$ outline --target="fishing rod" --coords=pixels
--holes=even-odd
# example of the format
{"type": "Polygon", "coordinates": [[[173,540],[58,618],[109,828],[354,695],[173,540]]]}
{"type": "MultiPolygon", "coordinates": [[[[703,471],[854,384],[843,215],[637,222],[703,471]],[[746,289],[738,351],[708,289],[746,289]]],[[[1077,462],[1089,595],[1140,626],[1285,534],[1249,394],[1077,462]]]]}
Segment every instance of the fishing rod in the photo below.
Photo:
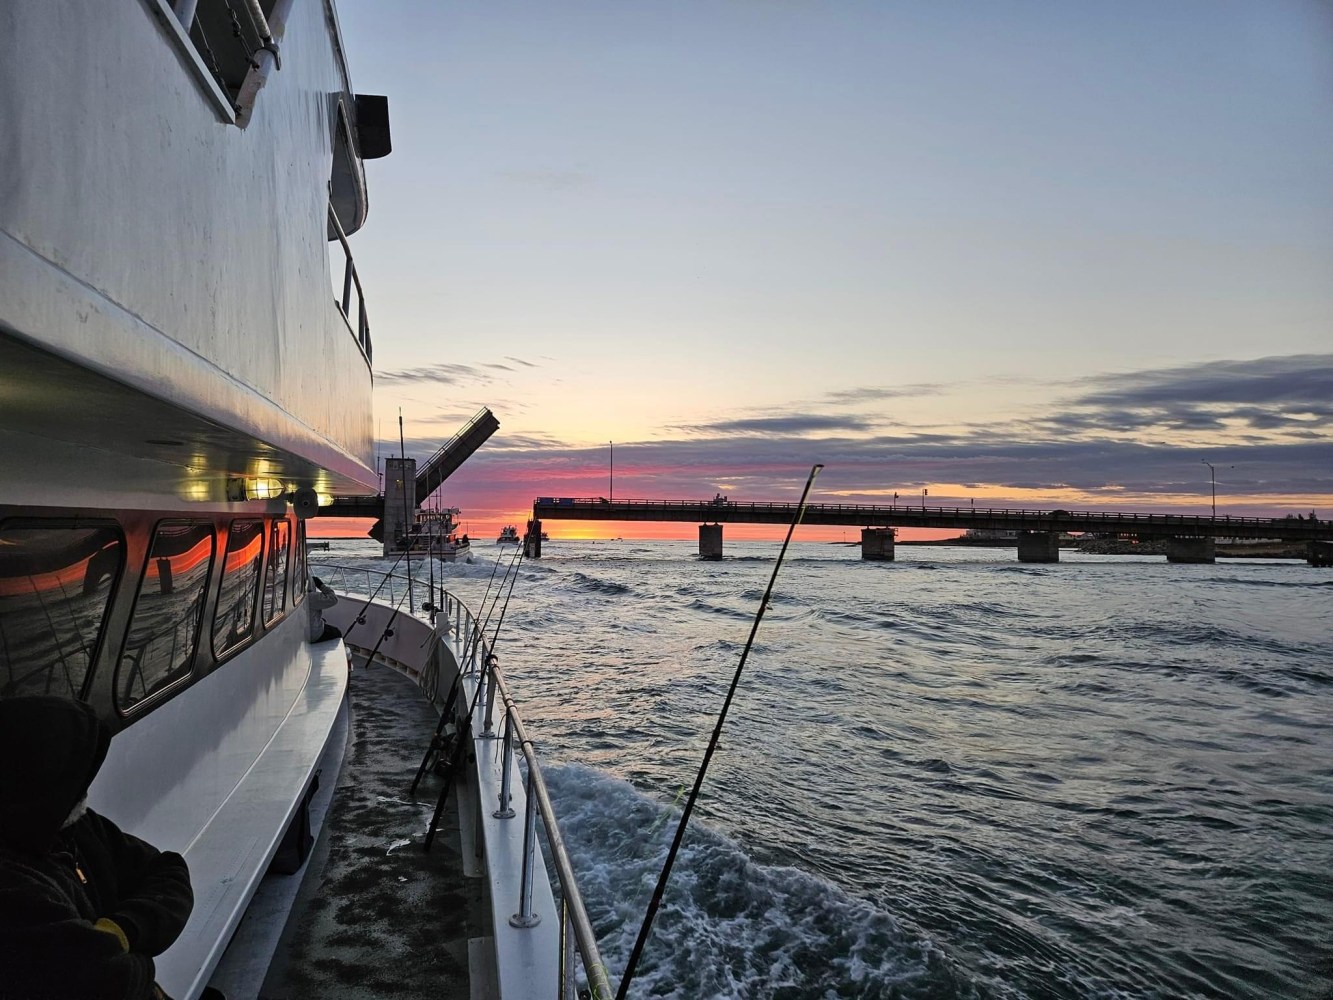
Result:
{"type": "Polygon", "coordinates": [[[408,596],[408,592],[404,592],[392,609],[392,613],[374,646],[366,659],[367,667],[372,663],[382,644],[393,632],[392,626],[400,612],[401,605],[408,596]]]}
{"type": "Polygon", "coordinates": [[[650,902],[615,999],[624,1000],[652,926],[710,762],[717,746],[731,704],[741,678],[744,667],[768,604],[788,547],[795,529],[803,517],[808,496],[818,472],[823,468],[823,464],[814,464],[804,488],[797,510],[789,527],[755,617],[749,635],[717,719],[707,747],[650,902]]]}
{"type": "MultiPolygon", "coordinates": [[[[518,575],[516,567],[511,577],[507,568],[505,577],[510,577],[509,591],[492,639],[490,651],[483,662],[482,671],[454,745],[453,757],[449,760],[445,779],[423,842],[423,850],[429,852],[431,848],[439,822],[443,814],[448,794],[454,782],[454,778],[462,748],[471,740],[472,722],[478,707],[482,691],[488,687],[484,680],[486,671],[494,668],[496,660],[494,649],[518,575]]],[[[427,757],[435,749],[447,717],[443,713],[436,738],[427,752],[427,757]]],[[[485,623],[473,632],[484,639],[485,623]]],[[[426,767],[426,758],[423,758],[422,765],[418,772],[418,780],[426,767]]],[[[446,706],[446,713],[452,704],[454,693],[452,689],[450,699],[446,706]]],[[[499,600],[499,592],[504,586],[502,581],[492,611],[499,600]]],[[[514,558],[521,565],[522,550],[514,558]]],[[[412,786],[415,790],[416,784],[415,780],[412,786]]],[[[492,687],[495,679],[491,677],[492,687]]],[[[460,662],[460,680],[462,667],[460,662]]]]}
{"type": "MultiPolygon", "coordinates": [[[[379,584],[363,604],[346,632],[345,637],[350,634],[357,626],[365,623],[365,612],[376,599],[381,591],[390,583],[395,571],[410,551],[410,547],[400,554],[388,571],[384,573],[379,584]]],[[[410,561],[408,562],[408,570],[410,575],[410,561]]]]}
{"type": "MultiPolygon", "coordinates": [[[[509,589],[496,626],[491,645],[493,650],[498,640],[498,636],[505,617],[518,575],[518,569],[521,565],[523,554],[521,547],[516,557],[516,563],[511,560],[513,567],[513,572],[509,579],[509,589]]],[[[499,599],[499,590],[497,590],[496,600],[492,606],[492,613],[499,599]]],[[[500,590],[505,584],[503,578],[500,590]]],[[[490,615],[486,616],[488,623],[490,615]]]]}
{"type": "MultiPolygon", "coordinates": [[[[400,475],[402,475],[403,499],[404,533],[408,536],[405,551],[407,555],[407,583],[409,595],[413,593],[413,583],[410,560],[412,516],[408,492],[409,488],[415,490],[415,483],[409,484],[406,477],[404,427],[401,407],[398,416],[398,423],[400,435],[400,475]]],[[[413,597],[408,603],[415,611],[415,602],[413,597]]]]}
{"type": "MultiPolygon", "coordinates": [[[[477,630],[483,638],[491,617],[499,600],[500,593],[504,590],[506,580],[510,580],[511,570],[516,580],[517,574],[516,562],[520,560],[523,552],[521,547],[511,558],[510,564],[506,569],[496,593],[496,599],[491,605],[490,610],[486,610],[486,603],[489,597],[496,570],[499,566],[504,554],[498,556],[480,606],[480,611],[485,613],[485,617],[477,630]]],[[[467,658],[468,651],[474,638],[472,633],[465,640],[463,650],[463,659],[467,658]]],[[[512,582],[509,589],[511,594],[513,589],[512,582]]],[[[498,626],[496,636],[498,639],[498,626]]]]}
{"type": "MultiPolygon", "coordinates": [[[[479,611],[484,613],[488,602],[491,589],[494,583],[494,577],[500,566],[503,558],[503,550],[497,557],[493,564],[492,571],[488,580],[487,586],[479,606],[479,611]]],[[[500,586],[502,590],[504,584],[504,580],[508,577],[509,568],[507,567],[503,578],[500,586]]],[[[464,655],[466,658],[467,646],[465,642],[464,651],[464,655]]],[[[513,563],[513,557],[511,557],[511,567],[513,563]]],[[[482,630],[484,632],[485,625],[483,623],[482,630]]],[[[467,642],[471,641],[470,635],[467,642]]]]}

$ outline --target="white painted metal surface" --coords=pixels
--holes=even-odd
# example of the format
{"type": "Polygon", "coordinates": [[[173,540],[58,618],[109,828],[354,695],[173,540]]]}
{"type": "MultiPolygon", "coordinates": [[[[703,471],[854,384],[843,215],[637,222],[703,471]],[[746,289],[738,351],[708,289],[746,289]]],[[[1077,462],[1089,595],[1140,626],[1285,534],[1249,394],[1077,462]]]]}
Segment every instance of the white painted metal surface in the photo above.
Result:
{"type": "MultiPolygon", "coordinates": [[[[532,909],[541,919],[535,926],[516,927],[508,920],[518,909],[523,868],[524,826],[527,798],[516,768],[509,801],[515,816],[503,819],[493,816],[498,807],[503,765],[503,740],[481,737],[474,742],[476,752],[468,782],[469,794],[460,798],[460,822],[468,832],[475,831],[483,847],[481,876],[487,879],[491,918],[491,936],[471,949],[483,983],[494,977],[494,991],[479,996],[517,1000],[550,1000],[560,979],[560,917],[538,848],[537,875],[532,884],[532,909]]],[[[351,642],[369,649],[378,645],[377,659],[415,678],[421,677],[436,636],[428,623],[404,614],[394,615],[391,608],[348,595],[325,613],[325,619],[348,633],[351,642]],[[379,640],[392,618],[392,636],[379,640]],[[358,614],[367,621],[356,624],[358,614]]],[[[473,734],[483,734],[486,709],[484,698],[473,709],[473,734]]],[[[476,675],[464,676],[463,696],[470,707],[476,694],[476,675]]],[[[444,635],[450,624],[442,617],[436,626],[444,635]]],[[[462,654],[459,644],[451,645],[456,659],[462,654]]]]}
{"type": "MultiPolygon", "coordinates": [[[[228,491],[233,478],[330,493],[373,491],[370,361],[334,302],[327,231],[331,181],[337,181],[343,228],[354,232],[366,215],[364,179],[358,158],[338,148],[337,122],[355,105],[330,0],[279,0],[273,22],[282,42],[282,69],[263,56],[262,87],[242,129],[166,0],[0,2],[0,382],[0,518],[109,518],[117,511],[151,511],[156,518],[219,511],[250,517],[286,513],[283,498],[235,500],[228,491]]],[[[89,797],[95,808],[159,847],[181,851],[190,865],[197,903],[185,933],[158,962],[159,980],[179,1000],[196,996],[235,928],[321,756],[346,690],[344,646],[305,643],[306,609],[296,608],[277,627],[119,732],[89,797]]],[[[103,695],[119,646],[99,652],[103,695]]],[[[142,562],[127,565],[124,586],[132,593],[142,562]]]]}
{"type": "Polygon", "coordinates": [[[158,961],[159,981],[172,996],[192,996],[206,983],[267,866],[327,743],[346,692],[347,655],[341,641],[311,646],[305,639],[304,609],[290,616],[277,631],[198,682],[187,695],[172,700],[113,739],[108,758],[90,792],[90,805],[158,847],[182,852],[190,866],[196,904],[184,934],[158,961]]]}
{"type": "MultiPolygon", "coordinates": [[[[30,344],[268,447],[278,461],[294,455],[326,470],[326,478],[373,488],[369,368],[333,301],[329,273],[327,214],[338,108],[351,102],[330,8],[314,0],[293,3],[283,39],[283,69],[271,73],[245,131],[228,122],[200,87],[178,36],[163,25],[157,0],[108,4],[93,12],[80,0],[0,5],[0,178],[0,335],[30,344]]],[[[42,423],[17,410],[18,431],[41,438],[42,423]]],[[[95,412],[83,424],[96,446],[108,443],[95,412]]]]}

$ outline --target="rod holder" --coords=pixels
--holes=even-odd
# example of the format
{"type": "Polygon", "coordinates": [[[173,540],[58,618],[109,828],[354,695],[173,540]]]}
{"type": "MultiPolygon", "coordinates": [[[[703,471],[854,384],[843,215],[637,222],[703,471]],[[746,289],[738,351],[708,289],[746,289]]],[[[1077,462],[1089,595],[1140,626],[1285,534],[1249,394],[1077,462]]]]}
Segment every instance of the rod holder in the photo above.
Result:
{"type": "Polygon", "coordinates": [[[533,783],[533,774],[530,768],[526,783],[526,795],[522,877],[520,887],[519,911],[509,918],[509,925],[518,928],[530,928],[540,923],[541,917],[532,910],[532,884],[534,868],[536,809],[534,804],[533,783]]]}

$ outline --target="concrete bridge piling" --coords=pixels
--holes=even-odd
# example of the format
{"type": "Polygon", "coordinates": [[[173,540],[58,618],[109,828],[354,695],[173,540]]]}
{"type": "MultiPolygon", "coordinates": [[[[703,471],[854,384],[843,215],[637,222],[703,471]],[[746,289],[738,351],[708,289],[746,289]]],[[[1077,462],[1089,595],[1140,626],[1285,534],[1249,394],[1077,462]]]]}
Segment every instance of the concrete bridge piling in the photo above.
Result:
{"type": "Polygon", "coordinates": [[[723,553],[723,531],[721,523],[699,524],[699,558],[705,560],[721,560],[723,553]]]}
{"type": "Polygon", "coordinates": [[[523,540],[525,558],[541,558],[541,544],[542,522],[537,517],[527,521],[526,531],[523,540]]]}
{"type": "Polygon", "coordinates": [[[1047,531],[1020,531],[1017,535],[1017,557],[1019,562],[1038,563],[1059,563],[1059,533],[1047,531]]]}
{"type": "Polygon", "coordinates": [[[865,560],[886,561],[895,561],[895,529],[891,528],[863,528],[861,534],[861,558],[865,560]]]}
{"type": "Polygon", "coordinates": [[[1166,558],[1169,563],[1215,563],[1215,540],[1210,537],[1173,537],[1166,540],[1166,558]]]}

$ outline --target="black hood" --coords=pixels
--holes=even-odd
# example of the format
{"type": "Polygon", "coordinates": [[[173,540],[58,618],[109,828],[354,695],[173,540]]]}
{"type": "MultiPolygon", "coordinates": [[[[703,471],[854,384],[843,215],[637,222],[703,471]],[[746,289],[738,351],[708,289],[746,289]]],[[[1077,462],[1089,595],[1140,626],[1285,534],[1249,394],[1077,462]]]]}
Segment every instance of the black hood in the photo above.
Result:
{"type": "Polygon", "coordinates": [[[86,703],[61,698],[41,696],[0,699],[0,843],[22,851],[44,853],[50,849],[64,820],[83,797],[104,761],[112,734],[86,703]]]}

